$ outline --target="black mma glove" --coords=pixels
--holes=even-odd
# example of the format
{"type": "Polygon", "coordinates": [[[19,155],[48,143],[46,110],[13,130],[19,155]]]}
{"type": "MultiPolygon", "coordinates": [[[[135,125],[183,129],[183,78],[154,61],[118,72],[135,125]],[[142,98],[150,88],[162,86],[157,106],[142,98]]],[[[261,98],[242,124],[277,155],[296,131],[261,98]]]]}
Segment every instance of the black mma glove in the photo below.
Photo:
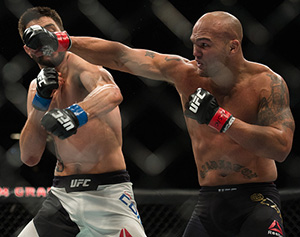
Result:
{"type": "Polygon", "coordinates": [[[47,111],[52,99],[52,95],[53,91],[59,87],[58,80],[58,74],[55,69],[56,68],[43,68],[38,75],[36,79],[37,81],[37,85],[36,89],[37,91],[35,96],[32,102],[33,107],[38,110],[45,111],[47,111]]]}
{"type": "Polygon", "coordinates": [[[23,40],[26,46],[32,49],[36,50],[40,50],[42,51],[44,55],[49,56],[54,52],[58,52],[67,51],[71,46],[71,40],[69,36],[66,32],[51,32],[42,27],[38,25],[35,25],[31,26],[25,30],[23,36],[23,40]]]}
{"type": "Polygon", "coordinates": [[[191,118],[197,120],[201,124],[206,124],[220,132],[226,132],[229,127],[231,126],[235,119],[231,114],[219,106],[214,96],[207,91],[199,87],[196,92],[190,96],[189,102],[186,105],[185,115],[191,118]]]}
{"type": "Polygon", "coordinates": [[[42,126],[49,132],[56,136],[58,136],[60,139],[64,139],[76,133],[78,128],[87,123],[88,119],[87,113],[78,105],[74,104],[65,109],[54,109],[47,112],[43,117],[41,121],[42,126]]]}

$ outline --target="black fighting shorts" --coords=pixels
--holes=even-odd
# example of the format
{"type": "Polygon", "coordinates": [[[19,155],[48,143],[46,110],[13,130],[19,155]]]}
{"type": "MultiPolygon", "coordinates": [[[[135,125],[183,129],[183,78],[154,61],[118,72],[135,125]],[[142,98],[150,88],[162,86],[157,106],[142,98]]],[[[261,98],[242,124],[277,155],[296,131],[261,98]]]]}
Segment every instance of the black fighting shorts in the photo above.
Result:
{"type": "Polygon", "coordinates": [[[251,184],[232,185],[209,187],[202,187],[200,190],[199,198],[191,218],[187,226],[183,236],[187,237],[270,237],[274,236],[281,237],[285,236],[282,217],[280,210],[280,199],[278,191],[274,183],[253,183],[251,184]]]}

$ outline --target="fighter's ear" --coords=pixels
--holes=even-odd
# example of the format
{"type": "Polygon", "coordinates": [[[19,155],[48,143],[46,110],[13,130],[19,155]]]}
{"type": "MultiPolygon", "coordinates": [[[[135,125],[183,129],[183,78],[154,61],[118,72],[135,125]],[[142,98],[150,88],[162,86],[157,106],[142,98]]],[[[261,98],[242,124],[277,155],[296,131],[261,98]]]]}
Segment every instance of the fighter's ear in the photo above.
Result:
{"type": "Polygon", "coordinates": [[[239,41],[235,39],[236,40],[231,40],[230,43],[230,51],[231,53],[235,53],[238,52],[239,48],[240,50],[240,42],[239,41]]]}
{"type": "Polygon", "coordinates": [[[26,53],[32,58],[31,49],[25,45],[23,47],[26,53]]]}

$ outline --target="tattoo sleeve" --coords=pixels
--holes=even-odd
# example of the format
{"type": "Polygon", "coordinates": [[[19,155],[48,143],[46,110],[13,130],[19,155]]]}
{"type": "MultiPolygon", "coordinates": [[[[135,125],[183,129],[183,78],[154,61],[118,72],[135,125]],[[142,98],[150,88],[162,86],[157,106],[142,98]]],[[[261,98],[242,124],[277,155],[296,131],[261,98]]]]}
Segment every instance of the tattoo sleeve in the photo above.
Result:
{"type": "Polygon", "coordinates": [[[258,122],[260,125],[267,126],[273,124],[281,124],[285,127],[290,128],[292,131],[294,128],[294,124],[292,115],[289,106],[289,97],[287,88],[283,81],[274,74],[267,74],[267,76],[271,78],[270,83],[271,92],[268,98],[264,97],[260,100],[258,116],[258,122]]]}

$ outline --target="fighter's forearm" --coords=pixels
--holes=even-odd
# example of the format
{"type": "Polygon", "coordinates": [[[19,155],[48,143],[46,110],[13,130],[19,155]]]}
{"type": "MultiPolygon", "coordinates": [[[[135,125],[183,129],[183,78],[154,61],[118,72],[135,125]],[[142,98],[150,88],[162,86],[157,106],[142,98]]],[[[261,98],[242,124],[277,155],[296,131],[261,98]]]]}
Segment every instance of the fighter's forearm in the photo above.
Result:
{"type": "Polygon", "coordinates": [[[122,52],[122,48],[127,46],[121,44],[117,42],[109,41],[97,38],[91,37],[76,37],[72,36],[71,38],[72,42],[72,46],[69,50],[74,53],[93,64],[100,65],[113,69],[117,69],[120,70],[121,62],[120,60],[122,52]]]}
{"type": "MultiPolygon", "coordinates": [[[[166,61],[167,55],[161,55],[153,51],[142,49],[137,49],[131,48],[121,43],[112,41],[105,40],[97,38],[89,37],[71,37],[72,45],[70,51],[78,55],[89,62],[94,64],[103,66],[112,69],[117,70],[139,76],[145,77],[150,79],[159,80],[164,80],[169,82],[173,82],[162,72],[161,66],[166,62],[170,63],[166,67],[167,69],[172,68],[176,68],[176,66],[172,67],[175,60],[166,61]],[[154,60],[158,57],[157,61],[154,60]]],[[[176,56],[176,62],[182,59],[176,56]]]]}
{"type": "Polygon", "coordinates": [[[46,144],[47,134],[45,130],[41,127],[40,123],[40,119],[41,119],[44,112],[33,110],[29,116],[28,120],[26,122],[24,127],[21,132],[20,139],[20,144],[21,158],[22,162],[29,166],[33,166],[37,164],[39,162],[42,155],[44,151],[46,144]]]}
{"type": "Polygon", "coordinates": [[[248,150],[259,156],[269,158],[279,162],[283,162],[286,158],[291,150],[293,133],[288,131],[283,131],[279,129],[273,127],[267,126],[261,126],[249,124],[242,121],[238,119],[236,120],[228,130],[227,129],[226,135],[228,136],[243,147],[248,150]]]}
{"type": "Polygon", "coordinates": [[[123,98],[121,94],[120,89],[114,84],[107,84],[103,86],[97,86],[82,102],[78,103],[83,109],[87,112],[89,120],[94,118],[95,117],[103,116],[104,115],[108,113],[114,109],[122,102],[123,98]]]}

